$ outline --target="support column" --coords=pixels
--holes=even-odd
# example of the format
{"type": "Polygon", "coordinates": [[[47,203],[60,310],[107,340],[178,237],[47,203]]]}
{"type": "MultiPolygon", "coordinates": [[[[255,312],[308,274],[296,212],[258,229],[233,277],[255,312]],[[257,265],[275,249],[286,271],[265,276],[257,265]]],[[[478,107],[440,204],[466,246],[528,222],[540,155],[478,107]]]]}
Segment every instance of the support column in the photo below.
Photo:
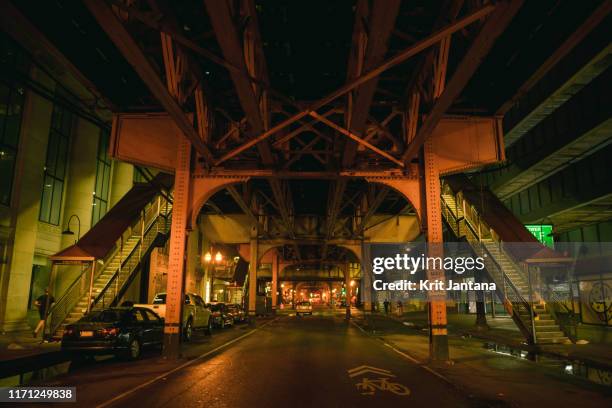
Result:
{"type": "MultiPolygon", "coordinates": [[[[479,290],[475,292],[476,298],[476,329],[478,330],[485,331],[489,329],[486,318],[486,313],[485,304],[486,300],[484,291],[479,290]]],[[[475,270],[475,281],[481,284],[482,280],[482,272],[478,270],[475,270]]]]}
{"type": "Polygon", "coordinates": [[[347,264],[343,264],[342,266],[344,270],[344,274],[346,291],[346,318],[348,321],[351,317],[351,301],[350,303],[351,295],[351,288],[350,284],[351,280],[349,269],[347,264]]]}
{"type": "Polygon", "coordinates": [[[177,165],[175,174],[173,210],[170,241],[167,286],[166,311],[164,331],[164,343],[163,354],[165,358],[178,358],[180,354],[180,332],[182,313],[184,284],[185,250],[187,233],[186,229],[190,202],[190,167],[191,145],[184,137],[180,137],[177,151],[177,165]]]}
{"type": "Polygon", "coordinates": [[[249,283],[248,312],[249,316],[256,316],[257,279],[258,253],[258,241],[256,237],[251,239],[250,246],[250,252],[249,275],[249,283]]]}
{"type": "Polygon", "coordinates": [[[278,255],[275,250],[275,253],[273,254],[272,263],[272,315],[276,314],[278,299],[278,255]]]}
{"type": "MultiPolygon", "coordinates": [[[[424,177],[423,184],[426,213],[426,225],[428,249],[428,257],[443,257],[443,243],[441,209],[441,193],[439,171],[432,140],[428,139],[424,145],[424,177]]],[[[431,290],[429,294],[429,314],[430,356],[431,360],[449,360],[449,354],[447,332],[446,291],[442,290],[431,290]]],[[[427,277],[430,282],[440,281],[445,282],[444,269],[427,269],[427,277]]]]}
{"type": "Polygon", "coordinates": [[[372,299],[375,297],[373,292],[372,273],[371,247],[370,247],[369,243],[362,243],[361,272],[362,270],[361,285],[361,295],[364,313],[373,311],[372,304],[378,299],[372,299]]]}

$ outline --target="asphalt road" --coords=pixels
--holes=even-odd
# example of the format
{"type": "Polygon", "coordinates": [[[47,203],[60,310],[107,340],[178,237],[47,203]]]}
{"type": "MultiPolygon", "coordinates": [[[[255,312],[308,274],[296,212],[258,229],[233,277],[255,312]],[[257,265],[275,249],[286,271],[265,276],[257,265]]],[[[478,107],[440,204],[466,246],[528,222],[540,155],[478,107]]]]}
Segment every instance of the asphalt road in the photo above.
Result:
{"type": "Polygon", "coordinates": [[[186,406],[229,407],[328,407],[419,406],[457,407],[474,405],[443,381],[347,323],[339,316],[316,316],[298,318],[290,315],[280,318],[207,360],[195,363],[117,401],[113,406],[179,407],[186,406]],[[372,372],[367,368],[357,369],[362,366],[369,366],[378,369],[372,372]]]}

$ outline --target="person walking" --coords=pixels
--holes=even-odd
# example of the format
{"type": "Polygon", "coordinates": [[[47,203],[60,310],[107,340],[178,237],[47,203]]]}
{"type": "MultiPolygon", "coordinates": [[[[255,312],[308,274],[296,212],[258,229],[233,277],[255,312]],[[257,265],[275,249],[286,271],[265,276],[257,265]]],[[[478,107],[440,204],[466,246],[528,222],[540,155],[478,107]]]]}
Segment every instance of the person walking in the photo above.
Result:
{"type": "Polygon", "coordinates": [[[390,303],[388,299],[384,299],[386,300],[383,302],[385,314],[388,314],[389,312],[390,303]]]}
{"type": "MultiPolygon", "coordinates": [[[[49,290],[50,289],[46,288],[44,294],[40,296],[36,299],[34,303],[38,310],[40,319],[33,333],[33,337],[36,338],[38,333],[44,327],[46,316],[47,318],[47,312],[55,301],[54,297],[49,294],[49,290]]],[[[44,332],[43,335],[44,338],[44,332]]]]}
{"type": "Polygon", "coordinates": [[[397,313],[400,318],[403,314],[403,302],[400,300],[398,300],[397,305],[397,313]]]}

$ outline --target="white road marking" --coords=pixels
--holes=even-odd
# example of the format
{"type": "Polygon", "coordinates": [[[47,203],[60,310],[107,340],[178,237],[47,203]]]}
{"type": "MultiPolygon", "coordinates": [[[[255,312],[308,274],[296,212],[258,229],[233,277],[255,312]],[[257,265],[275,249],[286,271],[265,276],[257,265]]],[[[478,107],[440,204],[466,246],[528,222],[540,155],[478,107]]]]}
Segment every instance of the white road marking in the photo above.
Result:
{"type": "MultiPolygon", "coordinates": [[[[410,361],[416,364],[425,370],[437,377],[450,384],[455,385],[451,380],[446,377],[420,361],[406,353],[398,349],[394,346],[382,339],[383,344],[410,361]]],[[[351,323],[364,333],[369,336],[370,334],[358,324],[351,320],[351,323]]]]}
{"type": "Polygon", "coordinates": [[[162,374],[129,390],[124,392],[105,402],[96,406],[96,408],[100,408],[107,407],[124,398],[160,380],[164,379],[169,375],[182,369],[232,344],[254,333],[258,330],[275,321],[277,319],[273,319],[250,331],[217,347],[181,365],[162,374]]]}

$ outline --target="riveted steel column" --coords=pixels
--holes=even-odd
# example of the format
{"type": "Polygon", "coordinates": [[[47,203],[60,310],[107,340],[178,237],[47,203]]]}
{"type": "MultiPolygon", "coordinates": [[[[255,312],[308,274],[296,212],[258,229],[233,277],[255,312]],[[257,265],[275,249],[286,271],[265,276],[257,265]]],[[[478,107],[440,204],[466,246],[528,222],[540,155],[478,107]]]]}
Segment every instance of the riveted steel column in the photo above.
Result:
{"type": "Polygon", "coordinates": [[[257,285],[257,277],[258,255],[258,241],[256,237],[251,239],[250,246],[249,281],[248,282],[248,312],[249,316],[256,316],[257,285]]]}
{"type": "Polygon", "coordinates": [[[184,137],[180,137],[178,142],[177,165],[175,173],[173,211],[170,240],[167,286],[166,309],[164,333],[164,349],[163,354],[165,358],[177,358],[180,354],[180,335],[183,301],[186,234],[186,230],[190,204],[190,172],[191,144],[184,137]]]}
{"type": "MultiPolygon", "coordinates": [[[[433,142],[430,138],[424,145],[424,177],[423,184],[426,209],[426,216],[424,220],[426,224],[428,249],[428,257],[443,257],[443,244],[441,202],[441,192],[439,171],[434,150],[433,142]]],[[[446,291],[442,290],[433,290],[428,292],[429,300],[430,358],[434,360],[448,360],[449,356],[447,332],[446,291]]],[[[430,282],[445,281],[444,269],[427,269],[427,277],[430,282]]]]}
{"type": "Polygon", "coordinates": [[[345,284],[346,306],[346,318],[347,320],[351,318],[351,283],[350,268],[349,270],[348,264],[344,263],[342,266],[344,272],[345,284]]]}
{"type": "Polygon", "coordinates": [[[272,314],[275,314],[276,312],[278,300],[278,262],[278,254],[274,253],[272,260],[272,314]]]}

